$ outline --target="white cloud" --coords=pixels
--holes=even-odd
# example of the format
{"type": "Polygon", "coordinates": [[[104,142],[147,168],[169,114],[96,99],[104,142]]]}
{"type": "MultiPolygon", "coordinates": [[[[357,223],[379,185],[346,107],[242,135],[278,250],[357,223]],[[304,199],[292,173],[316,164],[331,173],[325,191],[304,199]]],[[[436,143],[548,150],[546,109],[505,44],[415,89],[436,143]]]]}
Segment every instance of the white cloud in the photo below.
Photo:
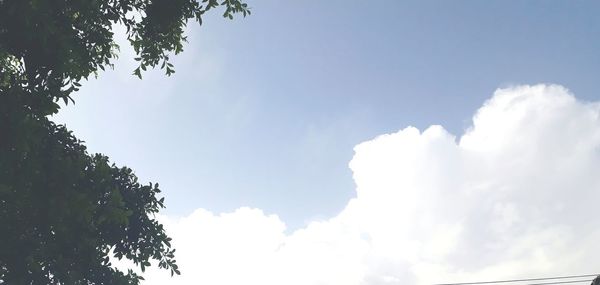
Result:
{"type": "Polygon", "coordinates": [[[188,217],[164,221],[177,249],[177,256],[183,275],[170,280],[167,273],[152,269],[146,276],[147,284],[300,284],[304,285],[317,284],[416,284],[595,272],[600,228],[596,207],[600,197],[600,106],[595,103],[579,102],[562,86],[535,85],[500,89],[479,110],[473,118],[473,126],[458,140],[440,126],[432,126],[422,132],[412,127],[359,144],[350,165],[357,186],[356,195],[340,214],[328,220],[314,222],[290,234],[285,234],[285,225],[276,215],[268,215],[257,209],[242,208],[232,213],[218,215],[198,209],[188,217]]]}

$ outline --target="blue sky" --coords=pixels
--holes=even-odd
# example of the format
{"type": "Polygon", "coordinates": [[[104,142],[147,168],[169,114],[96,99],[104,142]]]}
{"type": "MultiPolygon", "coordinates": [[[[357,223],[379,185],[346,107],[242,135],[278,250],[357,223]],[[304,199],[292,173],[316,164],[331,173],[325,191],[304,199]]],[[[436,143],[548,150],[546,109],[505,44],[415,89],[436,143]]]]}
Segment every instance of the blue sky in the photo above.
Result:
{"type": "Polygon", "coordinates": [[[256,207],[277,215],[293,230],[311,221],[326,219],[338,213],[355,194],[355,185],[348,164],[358,143],[411,126],[423,129],[433,124],[440,124],[459,137],[471,123],[472,115],[497,88],[521,84],[554,83],[565,86],[585,102],[597,100],[600,65],[600,30],[599,5],[593,1],[392,1],[382,2],[348,1],[251,1],[252,16],[228,21],[216,15],[208,16],[201,28],[192,23],[188,29],[189,41],[183,54],[175,57],[176,74],[169,78],[158,72],[148,72],[141,81],[130,75],[135,66],[129,49],[121,39],[122,53],[114,71],[102,72],[98,79],[89,81],[75,97],[76,104],[63,109],[54,120],[64,123],[86,142],[91,152],[105,153],[115,162],[133,168],[142,181],[159,182],[166,198],[168,215],[184,217],[199,207],[215,212],[230,212],[242,206],[256,207]]]}

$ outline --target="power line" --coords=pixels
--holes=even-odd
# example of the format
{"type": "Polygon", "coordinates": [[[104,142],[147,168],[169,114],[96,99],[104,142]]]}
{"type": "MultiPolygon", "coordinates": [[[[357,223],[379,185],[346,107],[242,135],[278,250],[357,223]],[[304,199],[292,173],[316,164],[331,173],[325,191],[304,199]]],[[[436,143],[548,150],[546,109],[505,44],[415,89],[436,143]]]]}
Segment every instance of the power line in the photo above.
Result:
{"type": "Polygon", "coordinates": [[[565,281],[552,282],[542,283],[537,283],[523,284],[526,285],[543,285],[560,284],[575,283],[588,282],[592,282],[593,280],[593,279],[591,280],[583,280],[565,281]]]}
{"type": "MultiPolygon", "coordinates": [[[[433,284],[436,285],[471,285],[486,284],[509,283],[517,282],[536,281],[554,280],[565,279],[581,278],[588,277],[595,277],[600,274],[587,274],[585,275],[579,275],[565,276],[553,277],[537,278],[519,279],[505,280],[487,281],[471,282],[449,283],[433,284]]],[[[539,283],[540,285],[545,284],[559,284],[582,282],[589,282],[593,280],[576,280],[578,281],[561,281],[546,283],[539,283]],[[564,282],[560,283],[559,282],[564,282]]],[[[539,285],[538,284],[523,284],[526,285],[539,285]]]]}

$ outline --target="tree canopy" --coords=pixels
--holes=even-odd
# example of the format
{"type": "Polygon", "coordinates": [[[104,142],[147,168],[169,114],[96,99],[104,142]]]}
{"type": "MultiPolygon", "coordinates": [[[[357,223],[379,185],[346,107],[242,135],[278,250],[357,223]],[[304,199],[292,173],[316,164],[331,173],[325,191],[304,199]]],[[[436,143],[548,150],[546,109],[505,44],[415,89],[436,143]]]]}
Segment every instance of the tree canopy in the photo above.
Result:
{"type": "MultiPolygon", "coordinates": [[[[220,6],[224,7],[223,17],[232,18],[235,13],[242,13],[245,17],[250,11],[246,4],[236,0],[200,0],[59,0],[53,1],[31,0],[0,0],[0,70],[3,74],[1,89],[18,86],[35,96],[53,99],[73,100],[69,95],[78,89],[81,80],[109,66],[116,56],[118,47],[113,38],[112,26],[123,25],[127,31],[127,37],[136,52],[139,67],[133,72],[140,77],[145,68],[160,66],[168,75],[174,72],[173,66],[169,61],[169,55],[181,52],[185,41],[184,28],[190,19],[202,23],[202,16],[210,10],[220,6]]],[[[54,112],[58,111],[58,106],[45,102],[35,107],[37,111],[54,112]]]]}
{"type": "Polygon", "coordinates": [[[141,184],[131,169],[111,164],[105,155],[88,153],[84,144],[63,126],[54,123],[46,117],[59,111],[58,100],[73,101],[72,94],[80,87],[83,80],[111,66],[118,53],[112,30],[115,25],[125,25],[129,42],[134,48],[139,66],[133,73],[141,78],[146,68],[161,67],[168,76],[175,71],[168,56],[181,52],[186,39],[183,30],[190,19],[202,23],[202,16],[211,9],[222,8],[223,17],[232,18],[237,12],[246,15],[250,12],[246,4],[236,0],[215,1],[211,0],[0,0],[0,226],[0,284],[138,284],[142,278],[132,271],[122,272],[112,267],[110,257],[130,259],[144,271],[153,260],[173,274],[179,274],[170,240],[163,227],[153,216],[164,206],[164,198],[156,197],[160,192],[158,184],[141,184]]]}

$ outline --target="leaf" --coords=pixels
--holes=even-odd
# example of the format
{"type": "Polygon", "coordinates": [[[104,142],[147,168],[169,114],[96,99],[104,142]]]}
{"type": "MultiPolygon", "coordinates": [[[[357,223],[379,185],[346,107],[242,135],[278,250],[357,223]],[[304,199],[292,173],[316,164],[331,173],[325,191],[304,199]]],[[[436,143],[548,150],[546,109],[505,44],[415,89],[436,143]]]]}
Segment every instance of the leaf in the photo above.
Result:
{"type": "Polygon", "coordinates": [[[140,79],[142,79],[142,77],[141,72],[139,67],[135,69],[133,73],[135,75],[140,79]]]}

